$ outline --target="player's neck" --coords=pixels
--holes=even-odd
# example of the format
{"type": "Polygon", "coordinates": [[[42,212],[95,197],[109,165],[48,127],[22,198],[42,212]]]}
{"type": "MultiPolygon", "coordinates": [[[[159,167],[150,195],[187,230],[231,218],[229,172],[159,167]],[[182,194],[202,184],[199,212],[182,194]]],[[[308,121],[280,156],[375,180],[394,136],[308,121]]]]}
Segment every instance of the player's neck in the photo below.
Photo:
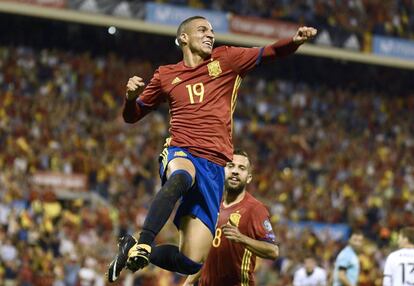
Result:
{"type": "Polygon", "coordinates": [[[224,207],[229,207],[236,204],[240,202],[244,199],[245,195],[245,191],[242,191],[242,192],[238,194],[234,194],[227,192],[225,194],[225,198],[223,202],[224,207]]]}
{"type": "Polygon", "coordinates": [[[185,66],[190,67],[195,67],[199,65],[207,59],[205,57],[204,59],[201,55],[189,52],[184,52],[183,55],[183,59],[185,66]]]}

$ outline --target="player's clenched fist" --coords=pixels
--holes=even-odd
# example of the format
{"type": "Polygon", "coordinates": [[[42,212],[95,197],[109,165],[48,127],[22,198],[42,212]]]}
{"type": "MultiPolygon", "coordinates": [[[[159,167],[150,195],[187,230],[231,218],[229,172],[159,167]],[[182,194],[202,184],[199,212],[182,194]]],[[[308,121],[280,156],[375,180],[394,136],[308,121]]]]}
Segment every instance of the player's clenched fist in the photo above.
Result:
{"type": "Polygon", "coordinates": [[[137,98],[140,93],[144,90],[145,84],[142,78],[138,77],[139,76],[135,76],[130,78],[129,79],[126,88],[126,96],[127,100],[133,100],[137,98]]]}
{"type": "Polygon", "coordinates": [[[293,42],[294,42],[297,44],[301,44],[317,35],[317,29],[310,27],[308,27],[304,26],[299,28],[293,38],[293,42]]]}

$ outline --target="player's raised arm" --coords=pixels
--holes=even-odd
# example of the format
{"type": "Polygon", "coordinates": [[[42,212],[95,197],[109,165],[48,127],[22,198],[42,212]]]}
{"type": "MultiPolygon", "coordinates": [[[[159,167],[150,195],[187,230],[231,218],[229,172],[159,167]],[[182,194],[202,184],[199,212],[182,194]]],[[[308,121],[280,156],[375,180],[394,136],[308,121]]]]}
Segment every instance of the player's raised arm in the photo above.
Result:
{"type": "Polygon", "coordinates": [[[126,92],[124,105],[123,112],[123,117],[125,122],[130,123],[134,123],[146,115],[150,110],[146,110],[136,102],[137,97],[141,94],[145,87],[145,84],[142,78],[137,76],[132,76],[128,81],[126,87],[126,92]]]}
{"type": "Polygon", "coordinates": [[[146,115],[152,110],[156,108],[164,99],[161,90],[161,86],[159,74],[158,70],[156,70],[149,84],[145,88],[145,84],[142,78],[137,76],[134,76],[129,79],[126,86],[126,92],[123,111],[123,117],[125,122],[130,123],[134,123],[138,121],[146,115]]]}
{"type": "Polygon", "coordinates": [[[272,44],[268,45],[263,48],[263,52],[262,54],[263,60],[271,60],[275,58],[285,57],[295,52],[301,44],[302,44],[316,36],[317,32],[316,28],[303,26],[299,28],[294,36],[290,38],[281,39],[272,44]]]}
{"type": "Polygon", "coordinates": [[[129,78],[126,88],[126,99],[132,101],[130,100],[135,100],[138,96],[144,90],[145,84],[142,78],[137,76],[132,76],[134,77],[129,78]]]}
{"type": "Polygon", "coordinates": [[[296,33],[292,37],[280,39],[273,43],[260,48],[258,47],[251,48],[237,47],[227,47],[227,56],[232,70],[242,77],[248,73],[249,71],[258,66],[263,62],[267,63],[275,61],[278,58],[282,58],[294,53],[300,45],[313,38],[317,34],[317,30],[315,28],[303,26],[305,27],[299,27],[296,33]]]}

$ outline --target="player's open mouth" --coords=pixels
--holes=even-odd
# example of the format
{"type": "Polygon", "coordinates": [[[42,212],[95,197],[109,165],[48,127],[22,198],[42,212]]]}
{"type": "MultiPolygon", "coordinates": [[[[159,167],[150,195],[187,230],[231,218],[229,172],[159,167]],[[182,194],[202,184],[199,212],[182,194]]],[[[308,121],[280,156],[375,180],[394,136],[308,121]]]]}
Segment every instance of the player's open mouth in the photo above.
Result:
{"type": "Polygon", "coordinates": [[[212,42],[208,41],[204,41],[203,44],[204,45],[209,46],[207,47],[212,48],[212,44],[213,46],[212,42]]]}
{"type": "Polygon", "coordinates": [[[230,180],[235,182],[239,182],[240,180],[236,177],[231,177],[230,180]]]}

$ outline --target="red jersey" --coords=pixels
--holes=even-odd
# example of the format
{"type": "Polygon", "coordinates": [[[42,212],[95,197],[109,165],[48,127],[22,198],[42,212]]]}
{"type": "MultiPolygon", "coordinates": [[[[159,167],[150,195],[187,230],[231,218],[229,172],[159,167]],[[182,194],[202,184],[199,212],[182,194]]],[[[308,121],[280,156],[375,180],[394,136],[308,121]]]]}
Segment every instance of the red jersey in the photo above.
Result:
{"type": "Polygon", "coordinates": [[[246,192],[245,196],[241,202],[226,208],[221,203],[219,218],[214,240],[207,259],[204,264],[200,280],[200,285],[205,286],[246,286],[255,285],[253,273],[255,268],[256,259],[255,255],[242,244],[229,241],[222,233],[220,226],[229,222],[230,218],[237,225],[241,233],[254,239],[266,241],[270,243],[275,243],[275,236],[269,220],[269,213],[264,205],[253,197],[253,196],[246,192]]]}
{"type": "Polygon", "coordinates": [[[256,65],[260,62],[261,48],[246,48],[222,46],[213,50],[211,57],[206,60],[196,67],[186,67],[183,61],[176,64],[161,66],[156,70],[150,82],[137,100],[139,105],[152,109],[156,108],[162,101],[169,101],[171,119],[169,132],[171,137],[167,139],[167,145],[187,148],[189,152],[196,156],[204,158],[223,166],[232,159],[233,146],[232,141],[232,116],[235,109],[237,93],[243,76],[256,65]]]}

